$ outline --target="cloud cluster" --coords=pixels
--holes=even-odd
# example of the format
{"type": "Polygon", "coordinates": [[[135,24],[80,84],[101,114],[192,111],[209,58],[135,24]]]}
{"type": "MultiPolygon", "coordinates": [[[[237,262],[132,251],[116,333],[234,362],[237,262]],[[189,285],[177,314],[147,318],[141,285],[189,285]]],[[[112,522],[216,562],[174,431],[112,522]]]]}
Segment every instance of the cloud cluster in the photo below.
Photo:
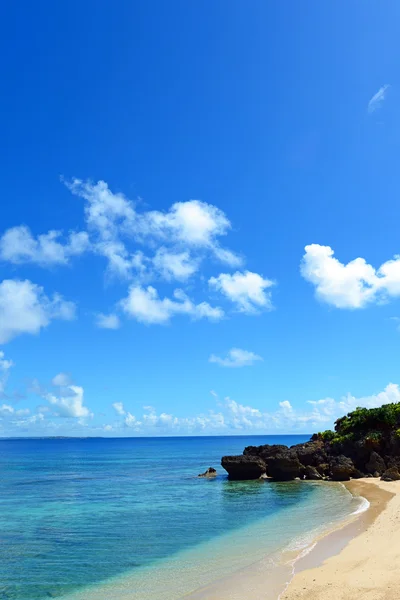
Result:
{"type": "Polygon", "coordinates": [[[227,367],[234,368],[240,367],[249,366],[253,364],[257,361],[263,361],[262,357],[252,352],[248,351],[238,348],[231,348],[228,352],[226,357],[220,357],[214,354],[209,357],[209,362],[218,364],[223,367],[227,367]]]}
{"type": "Polygon", "coordinates": [[[27,280],[14,280],[8,279],[0,282],[0,345],[5,343],[22,333],[37,334],[43,328],[47,327],[53,319],[72,320],[75,316],[75,307],[74,303],[64,300],[60,294],[53,294],[50,298],[45,294],[43,288],[27,280]]]}
{"type": "Polygon", "coordinates": [[[62,242],[62,232],[58,231],[52,230],[45,234],[39,235],[36,240],[28,227],[22,225],[8,229],[0,239],[0,256],[2,260],[10,262],[13,264],[34,263],[42,266],[46,266],[60,264],[67,264],[70,257],[82,254],[88,250],[90,246],[89,237],[87,232],[71,232],[66,241],[62,242]]]}
{"type": "Polygon", "coordinates": [[[109,272],[128,279],[146,272],[148,277],[158,276],[159,278],[185,280],[197,271],[203,258],[208,254],[232,266],[241,265],[241,258],[233,252],[220,246],[219,238],[226,235],[232,226],[225,213],[215,206],[196,200],[175,203],[165,212],[155,210],[139,211],[137,206],[121,193],[113,193],[104,180],[96,183],[75,179],[65,183],[72,193],[86,200],[85,211],[87,227],[91,235],[93,250],[107,259],[109,272]],[[132,240],[148,248],[157,247],[156,251],[153,255],[145,256],[140,250],[132,252],[129,247],[132,240]]]}
{"type": "Polygon", "coordinates": [[[385,301],[390,297],[400,297],[400,257],[396,256],[384,263],[377,269],[366,262],[364,258],[357,258],[346,264],[341,263],[338,259],[334,257],[334,252],[331,247],[317,244],[306,245],[301,267],[301,273],[304,278],[315,286],[317,298],[338,308],[348,308],[353,309],[362,308],[372,303],[385,301]]]}
{"type": "Polygon", "coordinates": [[[152,407],[144,407],[144,412],[138,417],[127,410],[122,402],[113,403],[113,407],[122,420],[115,423],[112,427],[112,431],[121,433],[121,428],[131,430],[133,435],[178,435],[244,433],[284,433],[297,432],[310,433],[332,427],[335,420],[358,407],[371,408],[394,402],[400,402],[400,390],[397,384],[390,383],[380,392],[375,395],[358,398],[348,394],[337,401],[332,398],[327,398],[315,401],[308,401],[309,409],[298,410],[287,400],[280,402],[276,410],[268,411],[238,402],[228,397],[219,403],[217,395],[213,391],[213,395],[217,400],[218,410],[196,415],[189,417],[179,417],[165,412],[159,413],[152,407]]]}
{"type": "Polygon", "coordinates": [[[224,294],[229,300],[233,302],[238,311],[250,314],[259,312],[260,309],[269,310],[272,308],[271,296],[269,288],[274,285],[273,281],[269,280],[254,272],[247,271],[243,272],[236,272],[233,274],[223,273],[216,277],[209,278],[209,285],[224,294]]]}
{"type": "MultiPolygon", "coordinates": [[[[44,267],[67,265],[73,257],[87,253],[105,258],[107,276],[126,280],[130,284],[128,296],[114,306],[110,314],[95,313],[95,323],[99,328],[116,329],[121,325],[118,310],[143,323],[156,324],[168,322],[174,315],[185,314],[194,319],[203,318],[218,320],[224,315],[224,309],[210,305],[207,301],[195,302],[180,288],[189,283],[193,289],[192,281],[195,276],[204,281],[199,269],[207,258],[214,264],[219,262],[230,268],[239,268],[244,262],[243,257],[221,244],[221,239],[227,235],[232,226],[226,214],[216,206],[197,200],[173,203],[167,211],[144,210],[141,202],[136,204],[121,193],[112,191],[104,181],[93,182],[75,179],[63,182],[69,190],[84,201],[85,230],[72,231],[65,235],[61,231],[53,230],[34,236],[26,224],[7,229],[0,238],[0,259],[16,265],[35,264],[44,267]],[[168,284],[179,282],[179,289],[175,289],[172,297],[161,298],[154,282],[168,284]]],[[[256,273],[248,271],[222,274],[208,278],[209,289],[220,291],[223,299],[231,302],[236,310],[249,314],[271,309],[270,288],[273,282],[256,273]]],[[[33,326],[31,330],[24,328],[20,332],[33,332],[38,329],[33,326]]],[[[9,334],[8,339],[16,335],[15,331],[9,334]]]]}
{"type": "Polygon", "coordinates": [[[70,418],[84,418],[94,416],[84,404],[84,391],[82,387],[74,385],[68,385],[61,391],[61,395],[55,395],[50,393],[45,396],[46,399],[54,409],[56,416],[70,418]]]}
{"type": "Polygon", "coordinates": [[[194,319],[199,319],[206,318],[212,320],[218,320],[222,318],[224,314],[223,310],[218,307],[212,307],[206,301],[196,305],[188,297],[184,291],[180,289],[176,289],[173,294],[173,299],[167,298],[159,298],[156,289],[150,286],[146,288],[140,286],[132,285],[129,289],[128,296],[120,302],[120,306],[125,313],[130,317],[135,319],[140,322],[148,324],[160,324],[168,322],[172,316],[179,314],[184,314],[188,315],[194,319]]]}

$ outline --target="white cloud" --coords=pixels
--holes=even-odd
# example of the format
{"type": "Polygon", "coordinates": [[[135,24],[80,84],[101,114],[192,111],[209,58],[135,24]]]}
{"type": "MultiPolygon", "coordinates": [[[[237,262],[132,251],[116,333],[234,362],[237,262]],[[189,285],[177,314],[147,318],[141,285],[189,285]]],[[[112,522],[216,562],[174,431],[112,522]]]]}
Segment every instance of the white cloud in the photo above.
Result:
{"type": "Polygon", "coordinates": [[[143,215],[142,229],[146,234],[168,238],[172,235],[180,241],[194,246],[213,247],[218,236],[225,235],[231,226],[229,221],[225,214],[221,210],[214,206],[197,200],[192,200],[185,202],[178,202],[172,205],[168,212],[164,213],[159,211],[150,211],[143,215]]]}
{"type": "Polygon", "coordinates": [[[212,354],[209,359],[209,362],[218,364],[224,367],[240,367],[253,365],[257,361],[262,361],[263,359],[258,355],[252,352],[237,348],[233,348],[228,351],[227,356],[223,358],[212,354]]]}
{"type": "Polygon", "coordinates": [[[120,327],[120,321],[119,317],[114,313],[108,315],[100,313],[96,316],[96,323],[97,327],[105,329],[110,329],[115,330],[120,327]]]}
{"type": "Polygon", "coordinates": [[[348,394],[337,401],[331,398],[327,398],[315,401],[309,401],[310,409],[295,409],[288,400],[280,401],[276,410],[267,411],[238,402],[228,397],[221,403],[219,412],[210,411],[205,414],[196,415],[192,417],[179,417],[165,413],[157,414],[154,409],[148,414],[143,414],[139,419],[130,414],[128,421],[130,425],[125,420],[124,425],[134,427],[139,434],[148,434],[155,433],[163,435],[174,435],[178,434],[189,435],[194,433],[207,434],[251,432],[258,433],[276,433],[301,432],[311,433],[332,427],[335,420],[358,407],[374,408],[384,404],[400,402],[400,390],[398,385],[390,383],[380,392],[374,395],[363,397],[358,397],[348,394]]]}
{"type": "Polygon", "coordinates": [[[190,316],[194,319],[204,318],[203,317],[215,320],[221,319],[224,313],[220,308],[211,306],[205,302],[195,305],[186,295],[183,291],[178,289],[174,291],[174,300],[167,298],[160,299],[156,290],[151,286],[144,288],[140,286],[132,285],[129,289],[128,296],[120,302],[120,305],[127,315],[141,322],[151,324],[159,324],[168,322],[173,315],[180,314],[185,314],[190,316]]]}
{"type": "Polygon", "coordinates": [[[316,244],[306,245],[301,267],[301,274],[306,280],[315,285],[317,298],[338,308],[362,308],[371,303],[384,301],[389,297],[400,297],[400,257],[396,256],[381,265],[377,270],[369,264],[362,258],[357,258],[346,264],[341,263],[338,259],[334,258],[334,251],[328,246],[323,246],[316,244]]]}
{"type": "Polygon", "coordinates": [[[117,413],[117,414],[121,415],[125,415],[126,413],[124,406],[122,402],[116,402],[112,404],[112,406],[117,413]]]}
{"type": "Polygon", "coordinates": [[[14,414],[14,407],[13,407],[9,405],[3,404],[4,405],[0,406],[0,415],[4,417],[5,416],[9,416],[14,414]]]}
{"type": "Polygon", "coordinates": [[[188,251],[176,252],[168,251],[165,247],[161,247],[157,251],[153,259],[153,264],[157,272],[165,279],[169,281],[174,280],[185,281],[193,275],[197,271],[199,264],[198,260],[192,258],[188,251]]]}
{"type": "Polygon", "coordinates": [[[370,100],[368,104],[368,112],[371,114],[380,108],[381,108],[382,104],[386,97],[388,91],[390,87],[390,85],[386,84],[381,87],[373,96],[370,100]]]}
{"type": "Polygon", "coordinates": [[[81,418],[90,417],[93,415],[85,405],[84,407],[84,391],[82,387],[73,385],[71,385],[64,388],[63,396],[56,396],[52,394],[47,394],[46,398],[51,405],[55,408],[58,417],[81,418]]]}
{"type": "Polygon", "coordinates": [[[0,406],[0,416],[3,417],[17,417],[17,418],[26,416],[30,414],[30,409],[26,408],[27,409],[20,409],[16,410],[13,406],[5,404],[4,404],[0,406]]]}
{"type": "Polygon", "coordinates": [[[59,264],[67,264],[70,257],[82,254],[87,251],[90,245],[87,232],[71,232],[67,240],[63,243],[59,241],[62,236],[60,231],[51,230],[46,234],[39,235],[36,240],[28,227],[22,225],[8,229],[0,239],[0,258],[13,264],[34,263],[44,266],[59,264]]]}
{"type": "Polygon", "coordinates": [[[75,316],[75,305],[71,302],[65,301],[60,294],[55,294],[50,298],[45,295],[43,288],[27,280],[3,280],[0,284],[0,312],[2,316],[0,324],[0,344],[4,344],[19,335],[24,333],[37,334],[43,328],[48,326],[51,321],[55,319],[72,320],[75,316]]]}
{"type": "MultiPolygon", "coordinates": [[[[199,251],[208,251],[221,261],[231,265],[239,265],[243,260],[233,252],[220,247],[218,238],[227,234],[231,225],[224,212],[215,206],[198,200],[175,203],[165,212],[155,210],[139,212],[134,203],[120,193],[113,193],[105,181],[92,182],[75,179],[70,182],[65,182],[70,191],[86,200],[85,212],[88,229],[94,234],[93,249],[108,258],[110,271],[127,278],[131,277],[137,267],[136,255],[128,250],[127,243],[129,239],[152,246],[156,243],[168,243],[171,249],[160,248],[155,258],[155,265],[166,278],[184,280],[197,270],[198,262],[201,258],[199,251]],[[170,251],[173,263],[168,270],[162,255],[170,251]],[[197,258],[189,255],[189,248],[195,249],[198,254],[197,258]]],[[[142,257],[141,271],[150,259],[142,257]]]]}
{"type": "Polygon", "coordinates": [[[273,281],[269,280],[254,272],[247,271],[243,272],[236,272],[233,274],[223,273],[216,277],[211,277],[208,284],[222,293],[235,304],[238,310],[249,314],[256,313],[261,309],[268,310],[272,308],[271,295],[267,289],[274,285],[273,281]]]}
{"type": "Polygon", "coordinates": [[[2,351],[0,351],[0,398],[5,396],[5,390],[10,370],[14,365],[13,361],[5,358],[5,353],[2,351]]]}
{"type": "Polygon", "coordinates": [[[64,373],[58,373],[52,380],[52,385],[58,387],[65,387],[71,384],[71,379],[69,375],[64,373]]]}
{"type": "Polygon", "coordinates": [[[142,423],[137,421],[136,417],[129,412],[127,412],[124,420],[124,424],[128,427],[136,429],[138,429],[138,426],[139,428],[141,424],[142,423]]]}
{"type": "Polygon", "coordinates": [[[244,259],[242,257],[227,249],[222,248],[216,245],[213,250],[216,258],[220,261],[232,267],[240,267],[244,263],[244,259]]]}

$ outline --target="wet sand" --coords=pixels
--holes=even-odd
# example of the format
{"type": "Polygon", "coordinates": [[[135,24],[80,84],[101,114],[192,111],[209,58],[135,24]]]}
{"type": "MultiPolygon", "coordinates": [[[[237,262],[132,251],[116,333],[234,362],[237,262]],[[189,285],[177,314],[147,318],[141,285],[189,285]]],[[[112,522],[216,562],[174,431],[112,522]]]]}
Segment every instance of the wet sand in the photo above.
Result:
{"type": "Polygon", "coordinates": [[[336,531],[322,539],[311,553],[295,564],[295,575],[285,592],[281,595],[280,600],[399,600],[400,593],[400,482],[383,482],[378,479],[367,478],[346,483],[351,492],[366,497],[370,502],[370,508],[354,522],[336,531]]]}

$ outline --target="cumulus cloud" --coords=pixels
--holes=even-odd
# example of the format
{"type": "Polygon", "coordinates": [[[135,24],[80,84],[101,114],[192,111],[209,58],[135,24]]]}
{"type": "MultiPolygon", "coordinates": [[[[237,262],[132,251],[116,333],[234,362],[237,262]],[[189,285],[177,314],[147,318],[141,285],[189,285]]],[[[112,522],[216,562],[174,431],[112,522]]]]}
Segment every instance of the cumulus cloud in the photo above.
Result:
{"type": "Polygon", "coordinates": [[[257,313],[260,309],[269,310],[272,308],[271,295],[268,289],[275,284],[272,280],[267,279],[256,273],[248,271],[242,272],[237,271],[233,274],[223,273],[216,277],[209,278],[209,285],[222,293],[235,304],[237,309],[241,312],[250,314],[257,313]]]}
{"type": "Polygon", "coordinates": [[[24,417],[30,414],[30,409],[15,409],[12,405],[2,404],[0,407],[0,416],[3,417],[24,417]]]}
{"type": "Polygon", "coordinates": [[[120,327],[120,321],[119,317],[115,314],[107,314],[99,313],[96,317],[96,323],[97,327],[105,329],[110,329],[115,330],[120,327]]]}
{"type": "Polygon", "coordinates": [[[67,386],[71,384],[71,379],[69,375],[65,373],[58,373],[52,380],[52,385],[58,387],[63,387],[67,386]]]}
{"type": "Polygon", "coordinates": [[[117,414],[121,415],[125,415],[126,413],[124,406],[122,402],[116,402],[112,404],[112,406],[117,413],[117,414]]]}
{"type": "Polygon", "coordinates": [[[159,298],[158,294],[156,289],[150,286],[146,288],[136,285],[132,285],[129,289],[128,296],[120,302],[120,307],[129,317],[134,318],[138,321],[149,324],[160,324],[168,322],[172,316],[179,314],[185,314],[190,316],[194,319],[207,318],[213,320],[218,320],[222,318],[224,314],[222,310],[218,307],[213,307],[205,302],[195,305],[182,290],[178,289],[174,291],[174,299],[166,298],[159,298]]]}
{"type": "Polygon", "coordinates": [[[82,387],[73,385],[68,385],[63,390],[62,395],[58,396],[51,394],[47,394],[46,397],[47,401],[54,407],[57,416],[69,418],[84,418],[94,416],[84,404],[84,391],[82,387]]]}
{"type": "MultiPolygon", "coordinates": [[[[78,179],[63,182],[72,193],[83,200],[85,226],[83,231],[65,233],[55,229],[35,236],[25,224],[7,229],[0,239],[0,258],[15,265],[32,263],[43,266],[67,265],[72,257],[88,253],[105,258],[107,278],[116,277],[128,281],[131,285],[129,296],[120,303],[127,313],[143,322],[168,322],[172,315],[185,313],[194,318],[220,319],[224,314],[221,308],[212,306],[204,301],[196,304],[186,296],[182,290],[175,290],[173,298],[160,298],[150,283],[159,281],[184,283],[199,275],[200,268],[205,259],[221,262],[233,268],[239,268],[244,261],[242,256],[220,244],[232,228],[227,215],[218,207],[199,200],[173,203],[167,210],[144,210],[141,202],[135,203],[120,192],[113,192],[105,181],[92,182],[78,179]]],[[[239,271],[233,274],[223,273],[209,280],[210,286],[219,290],[234,303],[236,310],[247,313],[255,313],[271,307],[269,287],[274,283],[256,273],[239,271]]],[[[99,313],[94,320],[99,328],[116,329],[121,325],[117,313],[107,314],[99,313]]],[[[54,308],[41,313],[40,323],[48,322],[54,316],[57,296],[47,300],[47,310],[52,303],[54,308]]],[[[73,312],[73,305],[59,298],[59,315],[73,312]]],[[[32,325],[33,331],[47,325],[32,325]]],[[[8,339],[15,334],[10,331],[8,339]]]]}
{"type": "Polygon", "coordinates": [[[3,280],[0,284],[0,313],[2,317],[0,323],[0,343],[4,344],[22,333],[38,334],[41,329],[47,327],[53,319],[72,320],[75,316],[75,304],[65,300],[58,293],[49,298],[44,292],[43,288],[27,280],[3,280]]]}
{"type": "Polygon", "coordinates": [[[388,91],[391,85],[385,84],[373,95],[368,104],[368,113],[371,114],[373,113],[381,107],[386,97],[388,91]]]}
{"type": "Polygon", "coordinates": [[[226,357],[220,357],[216,355],[212,354],[209,359],[209,362],[217,364],[224,367],[240,367],[249,366],[253,365],[256,361],[263,361],[262,357],[252,352],[238,348],[232,348],[227,353],[226,357]]]}
{"type": "Polygon", "coordinates": [[[34,238],[29,228],[23,225],[8,229],[0,239],[0,258],[13,264],[34,263],[44,266],[48,266],[56,264],[67,264],[70,257],[82,254],[88,250],[90,246],[89,237],[87,232],[71,232],[66,240],[62,242],[62,232],[53,230],[34,238]]]}
{"type": "Polygon", "coordinates": [[[151,407],[141,415],[137,416],[129,412],[120,413],[123,418],[120,423],[114,424],[113,429],[121,432],[121,428],[127,428],[139,435],[177,435],[243,433],[281,433],[298,432],[311,433],[332,427],[335,420],[358,407],[371,408],[394,402],[400,402],[400,390],[398,385],[390,383],[380,392],[374,395],[363,397],[355,397],[349,393],[338,400],[327,398],[307,402],[309,408],[295,409],[289,400],[279,402],[275,410],[267,411],[261,408],[238,402],[228,397],[221,402],[216,398],[218,410],[211,410],[206,413],[187,417],[183,417],[164,412],[159,413],[151,407]]]}
{"type": "Polygon", "coordinates": [[[161,247],[157,251],[153,259],[153,264],[157,272],[165,279],[169,281],[174,280],[185,281],[191,277],[197,270],[199,266],[199,261],[191,257],[190,253],[188,251],[176,252],[168,251],[165,247],[161,247]]]}
{"type": "Polygon", "coordinates": [[[315,286],[317,298],[338,308],[362,308],[374,302],[381,302],[386,300],[390,297],[400,297],[400,257],[396,256],[384,263],[377,269],[366,262],[364,258],[356,258],[345,265],[334,257],[334,252],[331,247],[312,244],[305,247],[305,253],[301,265],[301,273],[304,278],[315,286]]]}
{"type": "MultiPolygon", "coordinates": [[[[143,244],[166,243],[173,248],[174,261],[178,280],[186,278],[197,269],[198,261],[201,257],[199,251],[208,251],[221,261],[231,265],[241,263],[241,258],[231,251],[220,247],[218,238],[227,234],[231,225],[224,212],[215,206],[198,200],[174,203],[167,211],[138,211],[134,203],[122,194],[112,192],[105,181],[92,182],[75,179],[70,182],[65,182],[70,191],[86,200],[85,212],[88,228],[94,235],[94,247],[97,252],[107,257],[109,261],[109,269],[128,278],[137,267],[134,256],[127,248],[128,239],[133,239],[143,244]],[[188,248],[194,249],[198,254],[196,258],[188,256],[188,248]],[[179,265],[179,255],[184,264],[179,265]]],[[[156,254],[153,266],[160,269],[161,274],[170,278],[175,275],[172,268],[166,271],[163,256],[164,248],[160,255],[156,254]]]]}

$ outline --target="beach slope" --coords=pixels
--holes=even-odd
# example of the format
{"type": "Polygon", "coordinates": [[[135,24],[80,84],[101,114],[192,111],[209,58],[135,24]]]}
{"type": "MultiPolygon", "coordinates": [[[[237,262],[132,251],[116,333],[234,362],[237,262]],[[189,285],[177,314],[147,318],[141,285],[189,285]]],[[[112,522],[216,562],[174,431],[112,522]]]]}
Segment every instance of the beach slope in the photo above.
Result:
{"type": "Polygon", "coordinates": [[[326,559],[321,565],[309,569],[307,563],[298,564],[296,570],[303,569],[296,573],[286,591],[281,595],[280,600],[399,600],[400,596],[400,482],[383,482],[377,479],[368,478],[351,482],[349,486],[352,491],[366,496],[371,503],[367,518],[373,522],[366,523],[362,532],[351,540],[339,553],[326,559]]]}

